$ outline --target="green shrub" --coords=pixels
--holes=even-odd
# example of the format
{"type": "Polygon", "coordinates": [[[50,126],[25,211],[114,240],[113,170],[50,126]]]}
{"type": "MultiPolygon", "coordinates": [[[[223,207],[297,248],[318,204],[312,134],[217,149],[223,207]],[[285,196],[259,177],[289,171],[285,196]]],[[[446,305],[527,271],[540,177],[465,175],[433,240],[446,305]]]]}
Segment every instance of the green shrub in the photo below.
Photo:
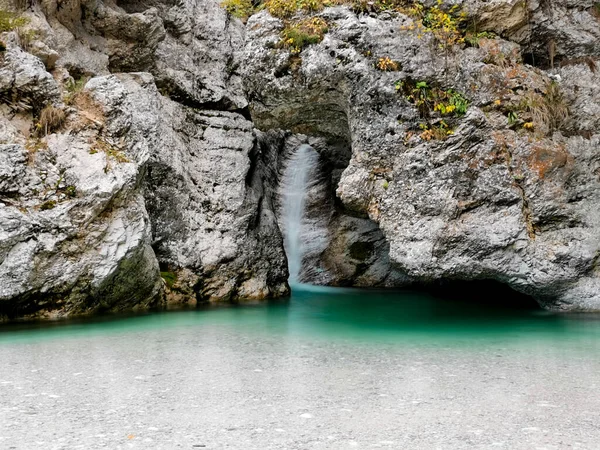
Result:
{"type": "Polygon", "coordinates": [[[454,133],[454,129],[458,122],[458,118],[466,113],[470,102],[460,93],[453,89],[444,90],[436,86],[429,85],[426,81],[415,82],[410,79],[396,81],[396,90],[403,95],[405,99],[416,107],[420,117],[423,121],[419,122],[415,128],[407,133],[405,144],[416,134],[423,140],[427,141],[436,140],[444,140],[454,133]]]}
{"type": "Polygon", "coordinates": [[[410,79],[397,81],[395,85],[397,91],[404,95],[405,99],[416,106],[422,118],[429,118],[432,113],[437,111],[443,116],[461,116],[465,114],[468,108],[469,104],[468,100],[460,93],[453,89],[444,90],[437,87],[428,85],[425,81],[414,82],[410,79]]]}
{"type": "Polygon", "coordinates": [[[42,210],[43,211],[52,209],[56,207],[57,203],[55,200],[50,200],[45,202],[40,206],[40,210],[42,210]]]}
{"type": "Polygon", "coordinates": [[[253,5],[252,0],[224,0],[221,4],[222,7],[226,9],[227,12],[233,16],[244,20],[253,14],[255,9],[253,5]]]}
{"type": "Polygon", "coordinates": [[[13,13],[5,10],[0,9],[0,32],[5,32],[12,31],[29,23],[29,19],[24,17],[20,17],[13,13]]]}

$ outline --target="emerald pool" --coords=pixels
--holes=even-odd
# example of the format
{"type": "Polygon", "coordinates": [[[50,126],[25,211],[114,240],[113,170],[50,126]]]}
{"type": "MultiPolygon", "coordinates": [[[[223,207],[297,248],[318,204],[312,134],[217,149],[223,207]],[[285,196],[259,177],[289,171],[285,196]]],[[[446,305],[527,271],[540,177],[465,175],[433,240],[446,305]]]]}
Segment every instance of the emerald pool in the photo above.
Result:
{"type": "Polygon", "coordinates": [[[408,290],[389,291],[294,286],[292,297],[284,301],[50,323],[7,324],[0,327],[0,449],[176,449],[180,448],[289,449],[387,448],[392,449],[529,449],[600,448],[600,316],[593,314],[564,314],[548,312],[482,291],[465,299],[408,290]]]}

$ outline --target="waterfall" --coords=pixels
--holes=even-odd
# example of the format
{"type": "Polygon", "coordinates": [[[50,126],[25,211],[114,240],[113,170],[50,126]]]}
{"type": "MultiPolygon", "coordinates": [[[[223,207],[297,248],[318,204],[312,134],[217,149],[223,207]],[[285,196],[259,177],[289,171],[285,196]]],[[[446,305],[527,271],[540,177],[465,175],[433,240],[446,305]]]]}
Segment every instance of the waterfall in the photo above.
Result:
{"type": "Polygon", "coordinates": [[[290,284],[299,282],[303,257],[310,243],[306,232],[305,205],[314,172],[318,165],[319,155],[311,146],[304,144],[298,147],[288,160],[284,170],[280,186],[281,192],[281,204],[280,213],[282,229],[284,237],[284,245],[288,260],[289,276],[290,284]]]}

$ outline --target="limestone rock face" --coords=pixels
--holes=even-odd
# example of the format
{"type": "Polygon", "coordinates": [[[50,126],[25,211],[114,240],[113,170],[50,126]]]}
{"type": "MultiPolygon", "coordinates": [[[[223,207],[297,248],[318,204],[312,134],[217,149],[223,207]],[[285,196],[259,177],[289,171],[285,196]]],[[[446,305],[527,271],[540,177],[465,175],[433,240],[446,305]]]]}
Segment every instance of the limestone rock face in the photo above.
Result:
{"type": "Polygon", "coordinates": [[[6,48],[0,60],[0,94],[4,104],[14,104],[22,108],[32,108],[34,104],[48,101],[53,102],[59,99],[60,94],[58,85],[39,58],[22,50],[17,44],[17,38],[15,33],[7,33],[3,41],[6,48]]]}
{"type": "MultiPolygon", "coordinates": [[[[26,139],[5,118],[0,142],[13,141],[0,146],[0,314],[5,317],[61,317],[66,315],[160,306],[162,285],[155,256],[150,246],[150,224],[139,182],[149,156],[147,147],[136,145],[122,134],[125,126],[134,128],[145,121],[122,86],[113,79],[93,79],[85,96],[81,97],[77,106],[69,109],[64,124],[53,133],[32,135],[26,139]]],[[[24,66],[21,72],[37,76],[35,71],[24,66]]]]}
{"type": "Polygon", "coordinates": [[[488,2],[473,0],[466,0],[458,3],[477,20],[478,29],[482,31],[490,30],[522,45],[524,54],[529,58],[532,64],[548,67],[600,56],[600,14],[594,0],[573,0],[551,1],[539,0],[524,2],[517,0],[495,0],[488,2]]]}
{"type": "Polygon", "coordinates": [[[174,303],[267,298],[288,294],[286,261],[272,203],[273,179],[267,177],[269,148],[259,139],[244,109],[247,105],[236,66],[236,51],[243,49],[243,24],[230,21],[218,1],[101,2],[85,0],[71,0],[64,2],[43,1],[25,10],[10,1],[8,7],[28,19],[23,31],[2,34],[5,49],[0,59],[0,96],[5,102],[0,120],[0,214],[5,215],[0,224],[0,317],[59,317],[99,311],[164,306],[166,300],[174,303]],[[42,118],[45,109],[58,116],[57,123],[49,125],[42,118]],[[19,38],[27,33],[27,45],[19,38]]]}
{"type": "Polygon", "coordinates": [[[489,32],[469,42],[448,46],[433,32],[422,33],[411,16],[388,11],[374,12],[371,4],[360,13],[344,5],[312,13],[330,24],[322,41],[293,52],[280,40],[284,22],[261,10],[244,23],[227,15],[218,0],[44,0],[37,2],[0,0],[0,7],[25,16],[29,23],[0,37],[0,317],[47,316],[55,317],[106,310],[161,307],[167,302],[240,301],[288,294],[286,258],[277,217],[279,181],[289,153],[302,143],[310,143],[320,154],[320,183],[309,190],[308,214],[321,238],[306,259],[308,281],[333,285],[394,286],[447,279],[494,279],[530,295],[549,308],[600,309],[600,175],[600,82],[597,62],[600,55],[599,12],[593,0],[530,1],[504,0],[458,0],[477,32],[489,32]],[[460,114],[441,110],[434,96],[469,101],[460,114]]]}
{"type": "Polygon", "coordinates": [[[67,68],[73,77],[103,75],[108,73],[146,71],[153,74],[160,89],[182,103],[207,109],[239,110],[247,106],[238,69],[238,53],[243,47],[245,27],[238,21],[231,21],[218,0],[179,0],[107,2],[92,0],[45,0],[22,13],[30,22],[25,29],[34,31],[36,37],[31,44],[31,51],[42,59],[51,70],[56,65],[67,68]]]}
{"type": "Polygon", "coordinates": [[[230,19],[217,0],[183,0],[179,2],[165,2],[163,8],[167,33],[166,37],[159,45],[155,54],[155,65],[152,70],[159,86],[180,102],[205,109],[238,110],[247,107],[241,78],[238,73],[239,53],[244,44],[244,27],[239,21],[230,19]]]}
{"type": "MultiPolygon", "coordinates": [[[[75,100],[62,130],[38,138],[32,135],[22,144],[4,144],[0,153],[1,225],[1,312],[8,316],[46,314],[52,317],[90,312],[162,305],[162,283],[152,243],[162,264],[176,273],[182,272],[193,296],[198,300],[261,299],[285,294],[287,290],[285,260],[268,193],[264,193],[261,162],[251,167],[250,153],[261,152],[250,123],[239,114],[191,109],[160,96],[151,74],[135,74],[92,78],[75,100]]],[[[18,133],[7,120],[1,142],[17,139],[18,133]]]]}
{"type": "Polygon", "coordinates": [[[162,109],[164,126],[159,127],[160,144],[154,147],[145,182],[146,201],[152,218],[154,247],[161,263],[173,270],[187,268],[196,274],[195,288],[199,301],[216,301],[242,299],[261,299],[280,296],[288,292],[286,262],[282,249],[281,236],[277,227],[269,192],[265,192],[261,171],[264,163],[258,161],[260,146],[253,133],[252,124],[242,116],[236,113],[192,109],[164,99],[162,109]]]}
{"type": "Polygon", "coordinates": [[[425,282],[441,279],[494,279],[529,294],[547,307],[571,309],[596,309],[600,307],[600,283],[596,261],[600,253],[598,147],[595,81],[598,75],[585,64],[566,66],[559,71],[572,82],[564,85],[539,69],[522,64],[519,46],[500,39],[482,39],[478,46],[442,52],[431,34],[417,35],[411,18],[403,15],[359,16],[345,8],[333,8],[320,14],[332,24],[322,42],[304,49],[298,57],[283,49],[274,49],[283,23],[263,12],[249,19],[244,66],[247,84],[254,100],[250,106],[257,127],[284,128],[324,136],[331,141],[345,139],[351,143],[352,156],[336,191],[346,208],[377,222],[390,246],[389,257],[393,264],[412,279],[425,282]],[[427,83],[427,89],[456,90],[470,100],[466,115],[447,119],[431,111],[427,123],[402,83],[414,87],[420,81],[427,83]],[[435,139],[417,125],[450,128],[452,133],[435,139]],[[395,70],[377,70],[379,59],[386,57],[396,64],[395,70]],[[579,106],[570,116],[564,104],[579,106]],[[537,95],[546,100],[536,104],[537,95]],[[539,117],[543,108],[548,117],[539,117]]]}

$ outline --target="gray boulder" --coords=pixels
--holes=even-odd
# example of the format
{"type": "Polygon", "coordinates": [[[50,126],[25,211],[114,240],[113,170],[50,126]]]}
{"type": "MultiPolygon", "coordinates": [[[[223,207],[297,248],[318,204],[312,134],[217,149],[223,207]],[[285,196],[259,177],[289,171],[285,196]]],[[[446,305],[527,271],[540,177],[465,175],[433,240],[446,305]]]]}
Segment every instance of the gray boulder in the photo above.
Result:
{"type": "Polygon", "coordinates": [[[169,270],[177,273],[184,269],[197,275],[192,283],[198,301],[218,301],[277,297],[288,293],[286,261],[271,202],[272,193],[264,183],[265,162],[261,157],[261,145],[253,133],[252,124],[239,114],[187,108],[163,98],[162,109],[162,124],[154,131],[161,140],[152,153],[145,182],[145,193],[153,227],[153,244],[160,262],[169,270]]]}
{"type": "Polygon", "coordinates": [[[150,245],[150,225],[139,183],[149,156],[148,148],[122,134],[128,127],[135,128],[148,121],[131,100],[132,96],[114,78],[104,78],[91,81],[83,99],[71,109],[63,129],[40,137],[30,137],[25,144],[2,145],[0,204],[0,309],[2,317],[63,317],[68,315],[159,306],[162,301],[162,282],[159,275],[158,264],[150,245]]]}
{"type": "Polygon", "coordinates": [[[0,98],[14,110],[31,109],[47,102],[55,102],[61,97],[58,85],[51,74],[47,72],[43,62],[38,58],[20,48],[15,32],[5,33],[3,41],[6,47],[0,58],[0,98]]]}

